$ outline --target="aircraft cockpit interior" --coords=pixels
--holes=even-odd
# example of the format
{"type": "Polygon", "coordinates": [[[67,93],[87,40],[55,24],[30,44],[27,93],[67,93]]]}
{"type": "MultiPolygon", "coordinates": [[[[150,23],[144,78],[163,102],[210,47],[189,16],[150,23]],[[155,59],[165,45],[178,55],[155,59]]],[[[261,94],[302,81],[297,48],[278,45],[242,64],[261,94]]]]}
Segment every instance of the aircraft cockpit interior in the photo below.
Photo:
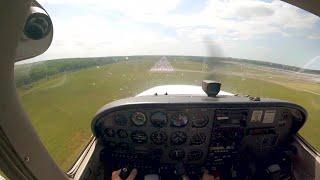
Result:
{"type": "Polygon", "coordinates": [[[31,0],[0,1],[0,179],[61,180],[198,180],[289,180],[320,179],[320,140],[319,136],[320,96],[320,4],[319,0],[300,1],[296,0],[251,0],[241,1],[219,0],[194,1],[186,0],[147,0],[143,1],[95,0],[74,1],[50,0],[31,0]]]}
{"type": "Polygon", "coordinates": [[[92,122],[92,132],[97,139],[97,143],[95,152],[97,157],[92,159],[94,165],[98,165],[98,170],[104,179],[112,176],[112,172],[121,169],[121,179],[126,179],[134,167],[138,172],[137,179],[153,178],[158,179],[177,179],[187,176],[191,179],[200,179],[202,174],[206,170],[217,178],[224,179],[293,179],[294,164],[292,159],[296,156],[297,151],[296,147],[292,145],[293,137],[305,122],[307,115],[306,110],[298,105],[280,100],[254,97],[244,97],[225,95],[217,95],[220,89],[220,83],[204,81],[203,86],[208,96],[186,95],[154,94],[150,95],[133,97],[116,101],[106,105],[99,110],[92,122]]]}

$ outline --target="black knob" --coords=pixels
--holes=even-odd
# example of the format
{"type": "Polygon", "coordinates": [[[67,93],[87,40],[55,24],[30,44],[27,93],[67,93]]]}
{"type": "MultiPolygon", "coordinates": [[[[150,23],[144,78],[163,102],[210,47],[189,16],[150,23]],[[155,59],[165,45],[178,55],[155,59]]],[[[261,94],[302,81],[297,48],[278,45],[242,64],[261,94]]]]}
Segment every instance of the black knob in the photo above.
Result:
{"type": "Polygon", "coordinates": [[[127,179],[130,174],[132,170],[132,167],[128,166],[128,167],[121,168],[120,172],[119,177],[124,180],[127,179]]]}

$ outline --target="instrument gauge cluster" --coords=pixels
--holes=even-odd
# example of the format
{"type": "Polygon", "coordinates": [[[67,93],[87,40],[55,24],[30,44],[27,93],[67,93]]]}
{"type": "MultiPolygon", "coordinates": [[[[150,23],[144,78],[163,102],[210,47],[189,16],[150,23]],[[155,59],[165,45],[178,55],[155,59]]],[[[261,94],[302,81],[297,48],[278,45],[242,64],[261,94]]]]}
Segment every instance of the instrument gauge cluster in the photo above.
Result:
{"type": "Polygon", "coordinates": [[[166,159],[169,161],[176,161],[185,160],[196,161],[205,155],[204,149],[205,149],[209,142],[210,132],[212,123],[209,123],[210,116],[207,111],[204,112],[199,109],[171,110],[163,108],[164,109],[136,109],[122,110],[112,113],[104,119],[111,119],[113,123],[102,123],[104,127],[103,128],[104,138],[106,146],[112,146],[112,149],[118,149],[122,152],[126,149],[131,152],[136,150],[141,151],[141,147],[153,149],[158,149],[164,152],[162,158],[166,159]],[[193,149],[192,151],[188,149],[193,149]]]}
{"type": "Polygon", "coordinates": [[[219,97],[193,96],[181,96],[160,95],[156,96],[136,97],[116,101],[105,106],[96,115],[92,123],[92,130],[98,141],[98,145],[102,145],[106,157],[113,161],[105,161],[114,165],[115,169],[121,168],[123,164],[129,162],[143,171],[147,172],[155,166],[165,173],[169,170],[175,169],[177,164],[183,164],[191,174],[190,168],[200,169],[205,166],[214,170],[227,166],[236,165],[242,155],[247,156],[248,152],[252,153],[252,157],[268,157],[276,148],[281,147],[289,136],[298,132],[307,117],[306,111],[300,106],[287,102],[262,98],[258,101],[253,101],[245,97],[233,97],[223,96],[219,97]]]}

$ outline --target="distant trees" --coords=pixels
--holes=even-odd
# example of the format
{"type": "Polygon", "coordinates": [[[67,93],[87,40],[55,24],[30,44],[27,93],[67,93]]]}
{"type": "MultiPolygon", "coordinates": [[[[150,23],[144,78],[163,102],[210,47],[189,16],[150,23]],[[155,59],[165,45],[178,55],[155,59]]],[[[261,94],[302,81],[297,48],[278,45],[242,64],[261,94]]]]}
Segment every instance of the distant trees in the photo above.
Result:
{"type": "Polygon", "coordinates": [[[107,64],[116,62],[119,60],[124,59],[120,57],[106,57],[102,58],[81,58],[63,59],[44,61],[29,64],[15,65],[15,78],[16,86],[18,87],[27,86],[31,83],[51,76],[59,73],[68,72],[74,71],[86,68],[97,66],[101,66],[107,64]]]}
{"type": "MultiPolygon", "coordinates": [[[[156,60],[161,58],[163,56],[131,56],[127,58],[123,56],[116,57],[110,57],[88,58],[77,58],[61,59],[45,61],[37,62],[28,64],[16,65],[15,68],[15,78],[16,86],[19,87],[29,88],[33,82],[52,76],[59,73],[75,71],[90,67],[99,66],[123,60],[138,60],[143,58],[145,59],[156,60]]],[[[297,67],[274,63],[261,61],[242,59],[229,58],[221,57],[213,57],[191,56],[165,56],[170,60],[174,59],[180,61],[190,60],[193,61],[205,61],[209,66],[209,68],[226,65],[225,61],[226,62],[236,62],[246,64],[251,64],[269,67],[286,70],[292,71],[296,71],[315,74],[320,74],[319,70],[302,69],[297,67]]]]}

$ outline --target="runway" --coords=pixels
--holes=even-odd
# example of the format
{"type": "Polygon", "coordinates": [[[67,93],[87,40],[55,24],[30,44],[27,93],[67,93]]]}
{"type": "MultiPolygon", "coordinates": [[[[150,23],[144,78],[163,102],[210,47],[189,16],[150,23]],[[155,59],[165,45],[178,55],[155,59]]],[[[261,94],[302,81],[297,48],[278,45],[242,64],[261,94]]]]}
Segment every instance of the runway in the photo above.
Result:
{"type": "Polygon", "coordinates": [[[150,69],[150,72],[166,72],[164,73],[170,72],[174,72],[175,70],[172,66],[168,60],[164,55],[160,60],[156,62],[154,66],[150,69]]]}

